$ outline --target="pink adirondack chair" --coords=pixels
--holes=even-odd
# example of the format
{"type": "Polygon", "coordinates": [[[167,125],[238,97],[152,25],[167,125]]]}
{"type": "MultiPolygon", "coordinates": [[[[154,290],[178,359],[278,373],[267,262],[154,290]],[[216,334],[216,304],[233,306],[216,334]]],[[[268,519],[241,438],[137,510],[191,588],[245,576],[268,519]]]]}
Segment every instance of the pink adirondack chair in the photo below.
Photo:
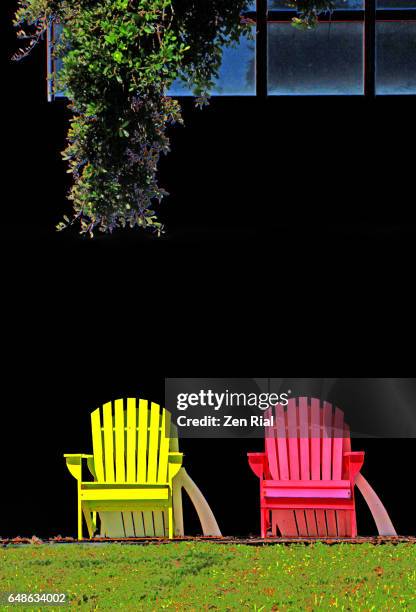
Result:
{"type": "Polygon", "coordinates": [[[330,403],[304,397],[290,400],[286,409],[280,403],[266,412],[266,418],[273,419],[273,423],[265,429],[265,453],[248,453],[249,466],[260,479],[261,537],[265,538],[270,531],[272,536],[279,535],[286,537],[356,537],[357,531],[354,488],[357,484],[369,506],[381,535],[396,535],[394,528],[379,498],[360,473],[364,460],[364,451],[352,452],[349,427],[344,421],[344,413],[338,408],[333,409],[330,403]]]}

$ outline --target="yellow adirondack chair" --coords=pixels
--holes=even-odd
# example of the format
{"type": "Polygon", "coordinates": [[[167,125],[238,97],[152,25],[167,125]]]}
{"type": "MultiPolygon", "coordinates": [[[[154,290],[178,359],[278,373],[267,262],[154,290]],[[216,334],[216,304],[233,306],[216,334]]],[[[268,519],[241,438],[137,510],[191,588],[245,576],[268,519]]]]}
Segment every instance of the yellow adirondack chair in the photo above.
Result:
{"type": "Polygon", "coordinates": [[[181,492],[182,486],[187,491],[198,513],[205,535],[221,535],[214,517],[205,499],[182,467],[183,454],[179,452],[176,428],[170,423],[170,413],[153,402],[149,408],[147,400],[128,398],[126,411],[123,399],[114,400],[114,412],[111,402],[104,404],[102,412],[98,407],[91,415],[93,454],[64,454],[68,469],[77,480],[78,496],[78,540],[82,539],[83,515],[91,538],[97,530],[97,512],[101,523],[101,536],[114,537],[139,537],[156,536],[173,538],[175,531],[177,535],[183,535],[183,525],[181,492]],[[82,475],[82,459],[85,459],[94,481],[84,481],[82,475]]]}

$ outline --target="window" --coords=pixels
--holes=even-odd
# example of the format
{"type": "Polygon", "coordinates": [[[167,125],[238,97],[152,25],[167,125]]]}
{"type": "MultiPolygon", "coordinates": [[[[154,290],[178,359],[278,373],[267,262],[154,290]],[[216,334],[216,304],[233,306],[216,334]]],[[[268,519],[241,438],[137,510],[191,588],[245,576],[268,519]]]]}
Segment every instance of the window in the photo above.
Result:
{"type": "Polygon", "coordinates": [[[376,94],[381,95],[416,94],[416,0],[377,0],[376,47],[376,94]]]}
{"type": "Polygon", "coordinates": [[[267,95],[362,95],[364,91],[364,21],[363,0],[335,0],[335,9],[333,13],[320,15],[320,22],[317,28],[304,31],[293,27],[292,20],[296,15],[295,11],[288,9],[287,0],[268,0],[267,25],[266,31],[267,39],[267,95]]]}
{"type": "Polygon", "coordinates": [[[288,0],[257,0],[257,14],[258,32],[263,31],[263,45],[258,44],[257,72],[261,76],[262,66],[266,64],[268,69],[263,70],[263,82],[257,80],[257,93],[264,95],[385,95],[416,94],[416,0],[335,0],[335,9],[331,15],[320,15],[318,30],[300,31],[293,28],[290,23],[296,13],[288,7],[288,0]]]}
{"type": "MultiPolygon", "coordinates": [[[[211,92],[211,95],[256,95],[255,66],[255,29],[253,26],[253,40],[250,40],[245,36],[241,38],[237,46],[224,49],[219,75],[211,92]]],[[[185,83],[177,79],[167,93],[173,96],[190,96],[192,93],[185,83]]]]}
{"type": "MultiPolygon", "coordinates": [[[[364,0],[335,0],[334,4],[336,9],[363,9],[363,4],[364,0]]],[[[288,10],[288,0],[268,0],[268,8],[271,10],[288,10]]]]}
{"type": "Polygon", "coordinates": [[[363,93],[363,24],[359,22],[320,23],[318,28],[307,32],[296,29],[289,23],[269,23],[268,34],[268,95],[347,95],[363,93]]]}
{"type": "MultiPolygon", "coordinates": [[[[335,9],[332,14],[319,15],[319,26],[315,29],[304,31],[293,27],[292,20],[297,14],[288,4],[288,0],[258,0],[251,4],[246,16],[253,21],[254,40],[247,40],[244,36],[235,48],[224,48],[223,61],[218,78],[211,94],[218,96],[236,96],[351,95],[393,95],[416,94],[416,0],[335,0],[335,9]]],[[[188,96],[192,94],[184,82],[176,81],[168,93],[175,96],[188,96]]],[[[50,73],[59,68],[50,60],[50,43],[48,47],[50,73]]],[[[49,41],[53,40],[53,33],[49,32],[49,41]]]]}
{"type": "Polygon", "coordinates": [[[377,23],[376,35],[377,45],[376,88],[376,94],[416,94],[416,21],[383,21],[377,23]]]}

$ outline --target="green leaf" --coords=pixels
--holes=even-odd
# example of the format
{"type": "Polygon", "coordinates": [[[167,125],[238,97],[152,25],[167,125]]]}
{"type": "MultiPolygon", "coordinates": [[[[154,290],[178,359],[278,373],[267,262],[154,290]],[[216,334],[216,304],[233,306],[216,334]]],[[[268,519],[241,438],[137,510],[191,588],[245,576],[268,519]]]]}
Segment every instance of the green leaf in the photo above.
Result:
{"type": "Polygon", "coordinates": [[[114,60],[119,63],[122,63],[123,59],[123,55],[121,51],[118,50],[114,52],[113,55],[114,60]]]}

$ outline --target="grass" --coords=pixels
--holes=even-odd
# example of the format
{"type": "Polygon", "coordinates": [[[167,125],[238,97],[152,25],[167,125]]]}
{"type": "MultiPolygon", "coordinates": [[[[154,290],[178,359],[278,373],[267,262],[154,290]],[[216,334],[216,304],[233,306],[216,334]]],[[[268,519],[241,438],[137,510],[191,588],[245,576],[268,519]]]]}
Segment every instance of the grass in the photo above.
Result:
{"type": "MultiPolygon", "coordinates": [[[[367,611],[416,610],[416,546],[408,544],[374,546],[370,544],[340,544],[329,546],[318,543],[307,546],[300,544],[261,547],[183,542],[177,544],[140,546],[111,544],[101,545],[45,545],[4,548],[0,550],[0,591],[33,593],[46,592],[67,593],[71,606],[87,610],[112,610],[121,608],[129,610],[251,610],[256,612],[274,610],[337,610],[367,611]]],[[[66,607],[47,607],[48,610],[64,610],[66,607]]],[[[3,605],[2,610],[16,607],[3,605]]]]}

